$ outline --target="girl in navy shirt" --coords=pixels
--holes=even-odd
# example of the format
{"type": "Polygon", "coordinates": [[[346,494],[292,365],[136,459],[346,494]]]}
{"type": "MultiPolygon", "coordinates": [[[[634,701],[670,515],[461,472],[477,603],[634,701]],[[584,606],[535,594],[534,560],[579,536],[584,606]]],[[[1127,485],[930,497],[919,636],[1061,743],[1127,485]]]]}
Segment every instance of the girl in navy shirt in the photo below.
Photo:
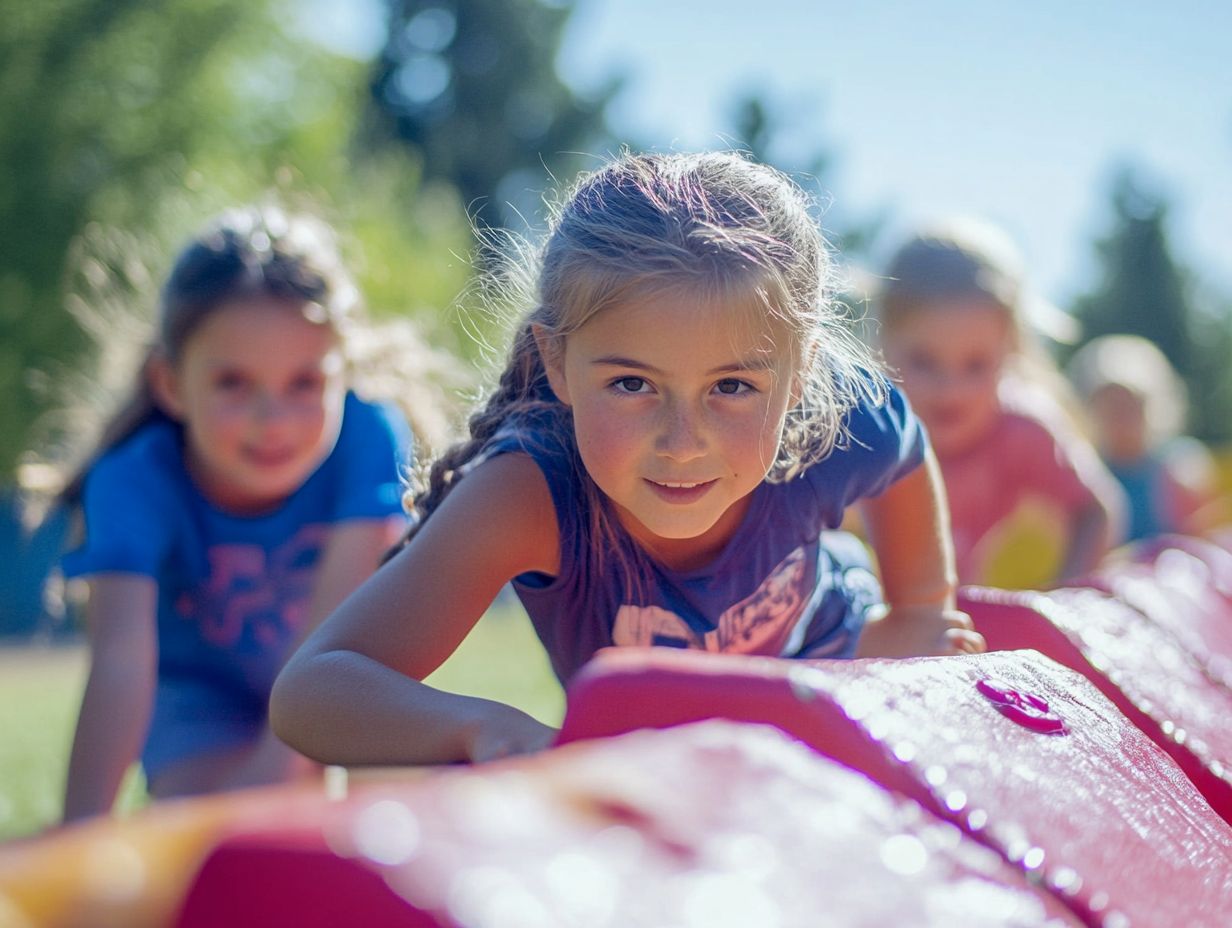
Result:
{"type": "Polygon", "coordinates": [[[439,691],[420,682],[454,651],[504,584],[512,580],[562,681],[604,645],[654,645],[791,657],[940,654],[983,647],[967,616],[954,609],[954,574],[942,490],[923,432],[908,406],[843,326],[829,293],[830,263],[806,197],[786,176],[733,154],[627,155],[581,181],[555,223],[538,270],[532,308],[518,329],[500,383],[470,422],[470,437],[438,459],[415,505],[418,520],[402,549],[327,620],[283,669],[271,698],[271,720],[279,734],[310,757],[339,764],[474,761],[542,748],[554,730],[508,705],[439,691]],[[854,502],[863,506],[878,560],[883,594],[858,544],[834,530],[854,502]]]}

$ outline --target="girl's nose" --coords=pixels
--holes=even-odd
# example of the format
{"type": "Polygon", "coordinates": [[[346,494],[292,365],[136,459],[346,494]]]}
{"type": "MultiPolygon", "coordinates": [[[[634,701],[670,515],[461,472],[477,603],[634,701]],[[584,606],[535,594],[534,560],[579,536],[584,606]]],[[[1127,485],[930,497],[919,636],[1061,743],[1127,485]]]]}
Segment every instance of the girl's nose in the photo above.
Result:
{"type": "Polygon", "coordinates": [[[703,411],[690,408],[687,404],[670,402],[665,405],[662,421],[656,443],[656,451],[661,455],[680,461],[687,461],[702,456],[706,450],[706,439],[703,411]]]}
{"type": "Polygon", "coordinates": [[[963,392],[969,388],[969,379],[957,372],[948,370],[937,370],[933,376],[933,386],[936,391],[947,395],[963,392]]]}
{"type": "Polygon", "coordinates": [[[288,418],[289,409],[288,404],[284,402],[278,397],[268,392],[262,392],[255,398],[253,408],[254,418],[264,424],[275,424],[288,418]]]}

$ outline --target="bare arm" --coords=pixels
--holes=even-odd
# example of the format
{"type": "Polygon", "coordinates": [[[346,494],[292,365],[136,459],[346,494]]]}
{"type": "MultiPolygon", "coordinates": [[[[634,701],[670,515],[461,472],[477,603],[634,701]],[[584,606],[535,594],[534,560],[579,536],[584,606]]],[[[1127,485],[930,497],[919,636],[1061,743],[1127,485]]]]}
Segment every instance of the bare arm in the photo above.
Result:
{"type": "MultiPolygon", "coordinates": [[[[385,552],[392,546],[406,526],[401,517],[369,519],[344,522],[333,529],[322,556],[304,627],[298,630],[292,651],[353,591],[373,574],[385,552]]],[[[267,724],[260,738],[243,755],[237,755],[222,768],[211,789],[235,788],[287,780],[312,767],[306,760],[274,734],[267,724]]]]}
{"type": "Polygon", "coordinates": [[[878,495],[862,502],[861,513],[876,555],[889,611],[883,619],[869,624],[858,645],[858,656],[904,656],[979,651],[984,649],[983,637],[972,630],[970,618],[955,609],[956,576],[945,493],[936,459],[929,450],[923,464],[878,495]]]}
{"type": "Polygon", "coordinates": [[[1114,521],[1111,517],[1108,506],[1101,502],[1097,502],[1077,512],[1073,518],[1070,535],[1056,578],[1059,582],[1080,577],[1094,569],[1114,544],[1114,521]]]}
{"type": "Polygon", "coordinates": [[[278,678],[270,701],[271,724],[276,733],[299,751],[322,762],[348,764],[412,764],[473,760],[546,746],[554,732],[518,710],[495,702],[443,692],[419,682],[449,657],[509,579],[528,570],[555,574],[559,560],[556,517],[546,481],[531,458],[509,453],[485,462],[461,481],[411,544],[356,590],[307,640],[278,678]]]}
{"type": "Polygon", "coordinates": [[[153,703],[157,672],[156,583],[150,578],[132,575],[102,574],[92,579],[86,617],[91,647],[91,664],[69,763],[64,812],[65,822],[111,811],[125,772],[138,756],[145,737],[153,703]]]}
{"type": "Polygon", "coordinates": [[[1073,515],[1069,538],[1055,579],[1059,582],[1083,576],[1096,567],[1106,554],[1124,539],[1128,520],[1128,503],[1121,485],[1102,462],[1096,459],[1083,462],[1083,480],[1092,493],[1091,501],[1073,515]]]}
{"type": "Polygon", "coordinates": [[[333,530],[324,552],[313,590],[306,626],[300,631],[299,640],[303,640],[356,589],[373,575],[385,553],[395,544],[406,524],[404,518],[395,516],[387,519],[369,519],[344,522],[333,530]]]}

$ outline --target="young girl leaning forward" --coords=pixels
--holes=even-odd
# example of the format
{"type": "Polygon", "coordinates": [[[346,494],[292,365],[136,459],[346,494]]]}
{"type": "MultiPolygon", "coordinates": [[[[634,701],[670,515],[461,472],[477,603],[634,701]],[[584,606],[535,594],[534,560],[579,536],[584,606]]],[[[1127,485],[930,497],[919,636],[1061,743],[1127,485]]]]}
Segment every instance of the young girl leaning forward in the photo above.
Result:
{"type": "Polygon", "coordinates": [[[87,577],[92,660],[68,770],[65,819],[109,811],[128,767],[140,755],[152,796],[165,797],[281,780],[306,763],[268,731],[267,692],[292,646],[375,569],[384,550],[406,529],[400,505],[400,469],[409,453],[410,434],[401,412],[364,401],[348,390],[348,333],[356,329],[356,291],[341,265],[329,228],[310,218],[254,207],[226,213],[183,251],[163,289],[157,337],[128,403],[108,426],[93,461],[70,484],[63,497],[85,512],[85,543],[65,558],[66,575],[87,577]]]}
{"type": "Polygon", "coordinates": [[[500,384],[470,422],[470,437],[437,461],[415,507],[418,519],[401,550],[335,612],[289,661],[271,696],[271,725],[291,746],[320,761],[343,764],[478,761],[547,747],[556,732],[510,706],[436,690],[420,682],[452,653],[505,583],[512,579],[562,682],[604,645],[657,645],[739,653],[802,657],[939,654],[983,649],[967,615],[954,610],[954,571],[938,474],[921,429],[904,401],[842,327],[826,291],[831,266],[803,193],[782,174],[733,154],[627,155],[580,181],[555,222],[540,261],[536,304],[519,328],[500,384]],[[857,500],[865,507],[887,602],[851,537],[829,532],[857,500]],[[870,611],[884,616],[864,627],[870,611]]]}

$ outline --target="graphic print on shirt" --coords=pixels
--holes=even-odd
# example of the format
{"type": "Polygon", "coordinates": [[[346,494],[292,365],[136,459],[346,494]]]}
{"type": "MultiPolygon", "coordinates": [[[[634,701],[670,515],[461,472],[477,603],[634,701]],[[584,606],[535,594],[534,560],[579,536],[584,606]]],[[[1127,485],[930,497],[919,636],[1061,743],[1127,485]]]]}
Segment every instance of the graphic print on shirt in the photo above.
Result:
{"type": "Polygon", "coordinates": [[[698,632],[676,613],[658,606],[622,605],[615,616],[612,634],[614,644],[620,646],[671,646],[716,652],[780,656],[801,623],[811,621],[813,609],[806,610],[814,583],[806,559],[804,547],[796,549],[774,569],[752,594],[724,611],[713,631],[698,632]]]}
{"type": "Polygon", "coordinates": [[[285,542],[268,553],[258,544],[217,544],[207,551],[211,571],[207,581],[177,598],[176,609],[184,619],[197,622],[203,639],[217,646],[230,649],[253,647],[264,649],[279,645],[306,620],[315,572],[329,529],[327,525],[309,525],[302,528],[285,542]]]}

